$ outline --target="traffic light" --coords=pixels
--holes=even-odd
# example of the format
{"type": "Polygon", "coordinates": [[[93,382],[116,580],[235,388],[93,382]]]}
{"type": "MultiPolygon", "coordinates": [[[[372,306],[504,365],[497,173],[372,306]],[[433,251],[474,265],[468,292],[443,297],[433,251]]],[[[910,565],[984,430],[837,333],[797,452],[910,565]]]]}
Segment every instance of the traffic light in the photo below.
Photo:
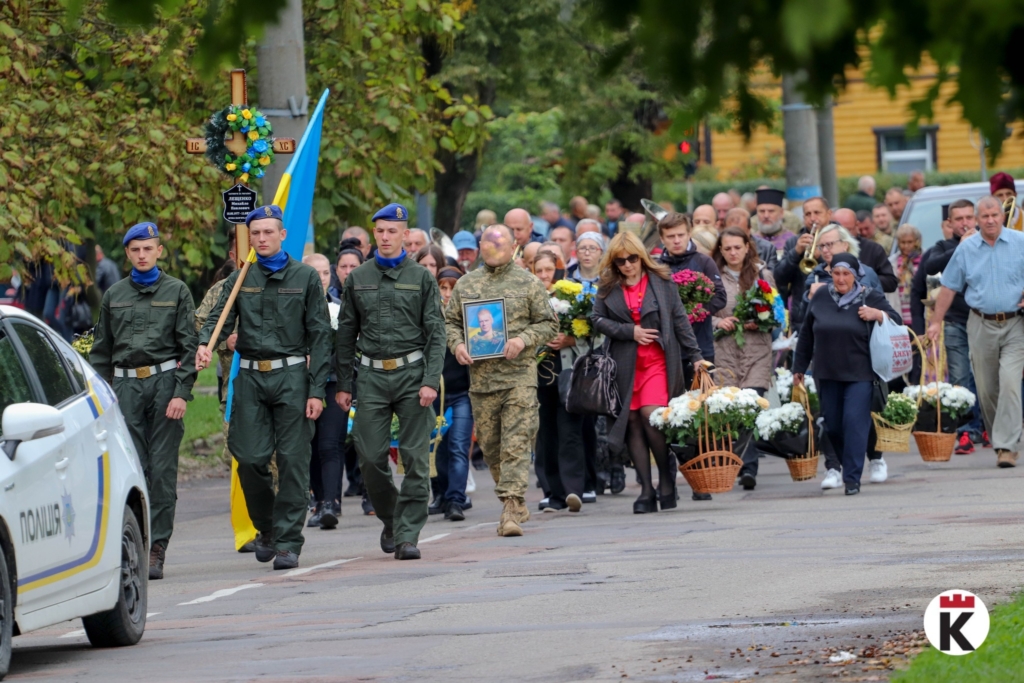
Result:
{"type": "Polygon", "coordinates": [[[696,126],[684,132],[683,139],[678,143],[677,148],[680,153],[683,157],[685,176],[688,178],[695,174],[697,169],[697,162],[700,156],[700,147],[697,127],[696,126]]]}

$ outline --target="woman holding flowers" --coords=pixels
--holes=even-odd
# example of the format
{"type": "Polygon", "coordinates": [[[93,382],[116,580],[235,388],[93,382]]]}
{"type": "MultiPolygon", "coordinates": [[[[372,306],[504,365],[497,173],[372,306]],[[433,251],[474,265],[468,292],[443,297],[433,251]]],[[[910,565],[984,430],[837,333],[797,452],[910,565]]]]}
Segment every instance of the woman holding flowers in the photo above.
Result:
{"type": "MultiPolygon", "coordinates": [[[[722,230],[715,253],[715,261],[720,272],[727,299],[725,306],[712,317],[716,332],[715,349],[720,381],[743,388],[751,388],[763,396],[770,384],[772,369],[771,331],[766,331],[757,322],[740,320],[735,314],[738,300],[760,281],[766,282],[771,291],[774,287],[774,277],[760,260],[756,246],[747,232],[737,226],[722,230]],[[744,328],[742,336],[735,335],[737,326],[744,328]]],[[[743,452],[744,466],[740,473],[741,483],[746,490],[752,490],[756,485],[759,453],[751,441],[743,452]]]]}
{"type": "Polygon", "coordinates": [[[811,364],[828,435],[841,460],[842,474],[847,496],[859,493],[861,475],[872,423],[870,414],[874,376],[869,345],[873,322],[882,321],[886,315],[899,325],[903,319],[889,304],[880,290],[864,286],[859,280],[860,262],[850,253],[839,253],[831,257],[831,282],[819,288],[811,299],[799,334],[793,369],[793,384],[800,383],[811,364]]]}
{"type": "Polygon", "coordinates": [[[535,257],[533,266],[535,274],[552,294],[551,304],[558,315],[560,333],[538,353],[538,393],[540,421],[535,450],[535,466],[545,497],[538,508],[552,512],[568,508],[572,513],[581,510],[585,480],[585,462],[582,437],[583,416],[569,413],[560,397],[559,378],[564,371],[570,370],[581,350],[585,350],[585,333],[589,333],[589,325],[584,318],[574,314],[573,304],[582,304],[576,298],[583,295],[583,285],[565,280],[554,280],[559,260],[553,252],[543,249],[535,257]]]}
{"type": "Polygon", "coordinates": [[[641,481],[642,493],[634,504],[634,513],[640,514],[657,511],[659,502],[662,509],[675,508],[675,471],[671,470],[668,446],[664,434],[650,423],[650,416],[657,408],[666,406],[670,397],[681,395],[685,391],[684,363],[704,363],[676,285],[670,279],[669,268],[653,261],[638,236],[621,231],[612,240],[602,262],[602,275],[594,304],[593,321],[595,329],[609,338],[611,356],[617,367],[616,379],[622,410],[609,429],[609,446],[614,452],[627,447],[641,481]],[[654,490],[650,461],[652,452],[659,469],[658,491],[654,490]]]}

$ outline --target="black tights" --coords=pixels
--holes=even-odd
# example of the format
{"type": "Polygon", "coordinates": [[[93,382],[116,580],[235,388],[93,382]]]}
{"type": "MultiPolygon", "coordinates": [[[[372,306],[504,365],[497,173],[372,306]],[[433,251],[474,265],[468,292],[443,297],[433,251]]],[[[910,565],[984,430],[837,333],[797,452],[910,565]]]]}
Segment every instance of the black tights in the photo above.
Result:
{"type": "Polygon", "coordinates": [[[668,495],[673,492],[676,478],[671,470],[671,459],[664,434],[650,424],[649,417],[658,407],[647,406],[629,412],[626,435],[629,452],[642,485],[641,497],[650,497],[654,494],[650,457],[652,452],[659,471],[659,495],[668,495]]]}

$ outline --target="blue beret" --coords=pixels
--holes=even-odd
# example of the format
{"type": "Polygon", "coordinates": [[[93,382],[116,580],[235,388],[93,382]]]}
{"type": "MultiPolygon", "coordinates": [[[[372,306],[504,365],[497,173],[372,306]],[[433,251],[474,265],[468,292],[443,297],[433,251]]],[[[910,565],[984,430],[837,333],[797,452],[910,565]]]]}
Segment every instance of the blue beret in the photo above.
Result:
{"type": "Polygon", "coordinates": [[[407,222],[409,217],[409,212],[403,205],[396,203],[391,203],[381,209],[372,216],[372,221],[382,220],[393,221],[403,221],[407,222]]]}
{"type": "Polygon", "coordinates": [[[478,249],[478,244],[476,238],[472,233],[463,230],[455,233],[453,237],[453,243],[457,249],[478,249]]]}
{"type": "Polygon", "coordinates": [[[259,207],[248,214],[245,221],[247,228],[253,220],[272,218],[283,221],[283,211],[278,205],[268,205],[259,207]]]}
{"type": "Polygon", "coordinates": [[[159,237],[159,232],[155,223],[149,222],[144,222],[132,226],[127,232],[123,240],[123,246],[127,246],[130,241],[138,239],[143,240],[151,239],[159,237]]]}

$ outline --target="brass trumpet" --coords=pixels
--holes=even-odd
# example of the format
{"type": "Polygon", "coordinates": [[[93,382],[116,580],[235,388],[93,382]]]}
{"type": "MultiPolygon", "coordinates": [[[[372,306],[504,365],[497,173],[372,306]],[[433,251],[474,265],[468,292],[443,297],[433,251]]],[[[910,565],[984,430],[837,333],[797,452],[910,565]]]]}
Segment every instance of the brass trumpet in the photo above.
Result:
{"type": "Polygon", "coordinates": [[[814,230],[812,243],[799,263],[799,269],[804,275],[808,275],[814,270],[817,265],[817,260],[814,255],[821,230],[816,224],[813,224],[814,230]]]}
{"type": "Polygon", "coordinates": [[[1011,224],[1016,208],[1016,195],[1006,200],[1002,205],[1002,209],[1005,215],[1005,220],[1004,227],[1012,227],[1011,224]]]}

